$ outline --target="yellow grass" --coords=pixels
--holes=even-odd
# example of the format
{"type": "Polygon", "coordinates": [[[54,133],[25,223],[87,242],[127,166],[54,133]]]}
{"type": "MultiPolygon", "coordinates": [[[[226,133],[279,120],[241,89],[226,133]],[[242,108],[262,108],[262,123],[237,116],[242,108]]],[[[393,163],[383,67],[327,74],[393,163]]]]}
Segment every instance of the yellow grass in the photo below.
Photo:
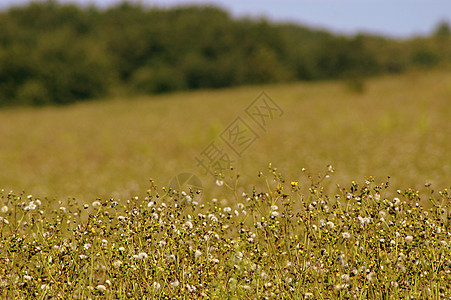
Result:
{"type": "Polygon", "coordinates": [[[61,107],[7,109],[0,111],[0,187],[17,192],[25,190],[27,194],[63,198],[71,196],[81,199],[93,199],[97,197],[128,197],[132,195],[144,195],[149,186],[149,179],[153,178],[160,187],[166,185],[172,177],[182,172],[198,173],[204,186],[214,188],[214,178],[202,174],[202,169],[197,166],[196,157],[213,141],[219,141],[219,135],[239,115],[254,127],[259,137],[240,157],[234,156],[235,166],[245,185],[254,184],[258,171],[265,170],[270,162],[285,175],[287,181],[297,180],[303,167],[313,174],[321,173],[329,163],[336,168],[334,182],[347,184],[353,179],[358,180],[371,175],[381,182],[388,176],[397,187],[422,188],[426,182],[431,182],[436,189],[449,188],[451,175],[451,72],[431,72],[377,78],[366,81],[363,93],[354,92],[345,82],[299,83],[245,87],[212,91],[197,91],[167,95],[105,100],[61,107]],[[285,111],[282,116],[274,119],[266,128],[266,133],[247,120],[244,110],[263,90],[285,111]]]}

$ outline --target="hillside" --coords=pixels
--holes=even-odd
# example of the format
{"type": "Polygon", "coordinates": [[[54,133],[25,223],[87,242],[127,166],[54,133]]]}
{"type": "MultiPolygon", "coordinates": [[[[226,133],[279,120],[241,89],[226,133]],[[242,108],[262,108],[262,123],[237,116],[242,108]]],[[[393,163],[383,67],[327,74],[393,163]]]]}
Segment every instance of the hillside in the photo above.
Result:
{"type": "Polygon", "coordinates": [[[324,171],[329,163],[335,167],[334,183],[348,183],[371,175],[381,182],[390,176],[393,183],[400,187],[423,188],[426,182],[431,182],[436,189],[449,188],[451,156],[450,158],[451,73],[437,71],[376,78],[361,82],[358,90],[355,82],[337,81],[310,83],[303,82],[178,93],[167,95],[105,100],[59,107],[5,109],[0,111],[1,160],[0,186],[6,190],[23,191],[35,195],[64,198],[71,195],[85,200],[97,197],[127,197],[133,195],[143,195],[149,186],[149,179],[153,178],[159,186],[165,186],[177,173],[186,172],[197,173],[204,186],[214,193],[216,180],[211,176],[204,175],[196,160],[212,141],[225,147],[219,136],[239,117],[252,127],[258,137],[240,156],[228,149],[243,186],[256,184],[258,170],[266,171],[269,162],[285,175],[288,182],[300,177],[302,167],[314,175],[324,171]],[[259,128],[244,111],[263,90],[283,111],[282,115],[277,114],[264,128],[259,128]]]}

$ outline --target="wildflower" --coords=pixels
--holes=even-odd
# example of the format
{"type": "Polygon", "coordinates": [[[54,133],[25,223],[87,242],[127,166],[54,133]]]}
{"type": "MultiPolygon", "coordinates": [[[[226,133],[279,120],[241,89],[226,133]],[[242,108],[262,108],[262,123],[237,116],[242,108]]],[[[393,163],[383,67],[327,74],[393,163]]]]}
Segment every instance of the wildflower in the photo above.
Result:
{"type": "Polygon", "coordinates": [[[193,225],[191,221],[187,221],[185,224],[185,226],[189,228],[190,229],[194,228],[193,227],[193,225]]]}
{"type": "Polygon", "coordinates": [[[275,211],[278,210],[278,206],[276,205],[272,205],[271,208],[271,210],[275,211]]]}
{"type": "Polygon", "coordinates": [[[408,242],[412,242],[413,240],[413,236],[408,235],[408,236],[405,237],[405,241],[408,242]]]}
{"type": "Polygon", "coordinates": [[[100,207],[101,205],[102,204],[98,201],[94,201],[92,204],[93,207],[96,208],[100,207]]]}
{"type": "Polygon", "coordinates": [[[350,276],[347,274],[342,274],[341,277],[342,280],[346,282],[348,282],[350,280],[350,276]]]}
{"type": "Polygon", "coordinates": [[[296,187],[298,184],[298,182],[292,181],[291,184],[292,187],[296,187]]]}
{"type": "Polygon", "coordinates": [[[272,213],[271,211],[271,216],[275,217],[279,216],[279,212],[275,211],[273,211],[272,213]]]}
{"type": "Polygon", "coordinates": [[[237,208],[241,210],[244,209],[245,206],[243,205],[245,204],[239,203],[237,204],[237,208]]]}
{"type": "Polygon", "coordinates": [[[80,257],[79,258],[82,260],[87,258],[87,256],[83,254],[82,254],[78,256],[80,257]]]}
{"type": "Polygon", "coordinates": [[[120,268],[120,267],[122,263],[120,260],[117,260],[113,262],[113,267],[117,269],[120,268]]]}
{"type": "Polygon", "coordinates": [[[125,247],[122,246],[118,248],[119,251],[124,252],[126,250],[125,247]]]}
{"type": "Polygon", "coordinates": [[[312,299],[313,297],[313,293],[309,292],[306,292],[304,295],[304,299],[312,299]]]}
{"type": "Polygon", "coordinates": [[[51,288],[47,285],[47,284],[43,284],[40,286],[41,290],[47,290],[51,288]]]}
{"type": "Polygon", "coordinates": [[[98,291],[102,292],[106,291],[106,287],[103,285],[97,285],[96,288],[98,291]]]}
{"type": "Polygon", "coordinates": [[[31,281],[32,280],[32,276],[26,275],[23,276],[23,277],[25,281],[31,281]]]}
{"type": "Polygon", "coordinates": [[[90,243],[86,243],[86,245],[85,243],[83,247],[87,250],[91,247],[91,244],[90,243]]]}
{"type": "Polygon", "coordinates": [[[157,290],[161,288],[161,285],[157,282],[153,282],[153,289],[157,290]]]}
{"type": "MultiPolygon", "coordinates": [[[[36,206],[32,200],[24,209],[26,211],[33,210],[37,207],[36,206]]],[[[62,209],[61,207],[60,209],[62,209]]]]}
{"type": "Polygon", "coordinates": [[[344,232],[343,231],[342,236],[344,239],[348,239],[352,237],[351,236],[350,233],[346,232],[344,232]]]}
{"type": "Polygon", "coordinates": [[[333,222],[329,221],[326,223],[329,228],[332,229],[333,229],[335,225],[334,224],[333,222]]]}
{"type": "Polygon", "coordinates": [[[196,287],[187,283],[186,286],[186,287],[189,293],[190,292],[194,292],[196,289],[196,287]]]}
{"type": "Polygon", "coordinates": [[[178,287],[179,286],[179,282],[176,278],[174,281],[170,282],[170,285],[173,287],[178,287]]]}
{"type": "Polygon", "coordinates": [[[199,250],[196,250],[194,254],[195,258],[197,258],[201,256],[202,254],[203,253],[199,250]]]}
{"type": "Polygon", "coordinates": [[[7,207],[6,205],[1,208],[2,213],[7,213],[8,211],[8,205],[7,207]]]}
{"type": "Polygon", "coordinates": [[[138,258],[141,260],[147,259],[148,258],[148,254],[145,252],[141,252],[138,254],[138,258]]]}
{"type": "Polygon", "coordinates": [[[224,212],[228,213],[231,212],[231,208],[229,207],[225,207],[224,210],[224,212]]]}
{"type": "Polygon", "coordinates": [[[216,180],[216,184],[217,186],[221,186],[225,183],[221,180],[216,180]]]}
{"type": "Polygon", "coordinates": [[[89,205],[87,204],[85,204],[83,205],[84,209],[88,209],[89,207],[89,205]]]}
{"type": "Polygon", "coordinates": [[[106,247],[108,245],[108,241],[106,239],[102,239],[101,241],[101,245],[102,247],[106,247]]]}
{"type": "Polygon", "coordinates": [[[242,260],[244,255],[243,254],[241,251],[238,251],[235,255],[235,259],[239,262],[243,261],[242,260]]]}
{"type": "Polygon", "coordinates": [[[175,261],[176,258],[175,255],[171,254],[168,256],[168,260],[171,262],[175,261]]]}
{"type": "Polygon", "coordinates": [[[366,277],[368,281],[373,282],[377,279],[376,273],[372,272],[370,272],[366,277]]]}

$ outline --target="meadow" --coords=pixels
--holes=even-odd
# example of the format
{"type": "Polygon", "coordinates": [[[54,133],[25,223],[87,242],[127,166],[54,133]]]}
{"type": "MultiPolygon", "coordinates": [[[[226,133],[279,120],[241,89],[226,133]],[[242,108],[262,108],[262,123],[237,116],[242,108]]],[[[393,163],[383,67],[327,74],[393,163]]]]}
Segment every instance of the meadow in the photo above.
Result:
{"type": "Polygon", "coordinates": [[[451,297],[450,200],[451,72],[435,71],[374,78],[363,81],[339,81],[253,86],[219,90],[206,90],[147,97],[129,97],[57,107],[3,109],[0,113],[1,211],[0,282],[2,298],[45,299],[55,298],[98,299],[149,298],[290,299],[447,299],[451,297]],[[204,174],[197,160],[213,141],[226,148],[221,139],[238,117],[253,128],[254,141],[237,154],[228,149],[233,166],[214,176],[204,174]],[[246,110],[263,91],[280,110],[262,127],[251,120],[246,110]],[[201,191],[185,186],[174,189],[170,180],[182,172],[197,174],[202,186],[201,191]]]}

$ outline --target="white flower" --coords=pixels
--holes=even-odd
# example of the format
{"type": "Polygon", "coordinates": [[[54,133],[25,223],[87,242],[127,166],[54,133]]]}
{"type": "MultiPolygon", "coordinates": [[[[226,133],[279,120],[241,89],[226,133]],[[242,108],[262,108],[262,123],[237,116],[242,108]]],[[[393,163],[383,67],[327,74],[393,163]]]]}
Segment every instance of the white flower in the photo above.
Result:
{"type": "Polygon", "coordinates": [[[329,221],[326,223],[329,228],[332,229],[333,229],[335,225],[334,224],[333,222],[329,221]]]}
{"type": "Polygon", "coordinates": [[[186,287],[189,293],[190,292],[194,292],[197,288],[194,286],[187,283],[186,286],[186,287]]]}
{"type": "Polygon", "coordinates": [[[271,214],[271,216],[275,217],[279,216],[279,212],[275,211],[272,211],[271,214]]]}
{"type": "Polygon", "coordinates": [[[91,246],[91,244],[90,243],[86,243],[85,245],[84,243],[84,247],[87,251],[91,246]]]}
{"type": "Polygon", "coordinates": [[[148,254],[145,252],[141,252],[138,254],[138,258],[141,260],[147,259],[148,258],[148,254]]]}
{"type": "Polygon", "coordinates": [[[106,287],[103,285],[97,285],[96,288],[98,291],[102,292],[106,291],[106,287]]]}
{"type": "Polygon", "coordinates": [[[82,254],[78,256],[80,257],[79,258],[82,260],[87,258],[87,256],[83,254],[82,254]]]}
{"type": "Polygon", "coordinates": [[[225,183],[223,181],[218,179],[217,181],[216,179],[216,184],[217,186],[221,186],[225,183]]]}
{"type": "Polygon", "coordinates": [[[96,208],[100,207],[101,205],[102,204],[98,201],[94,201],[92,204],[93,207],[96,208]]]}
{"type": "Polygon", "coordinates": [[[157,290],[161,288],[161,285],[157,282],[153,282],[153,289],[157,290]]]}
{"type": "Polygon", "coordinates": [[[348,282],[350,280],[350,276],[347,274],[342,274],[341,277],[342,280],[346,282],[348,282]]]}
{"type": "Polygon", "coordinates": [[[32,280],[32,276],[26,275],[23,276],[23,277],[25,281],[31,281],[32,280]]]}
{"type": "Polygon", "coordinates": [[[405,241],[408,242],[412,242],[413,240],[413,236],[408,235],[408,236],[405,237],[405,241]]]}
{"type": "Polygon", "coordinates": [[[178,287],[179,286],[179,282],[176,278],[174,281],[170,282],[170,285],[173,287],[178,287]]]}
{"type": "Polygon", "coordinates": [[[231,208],[229,207],[225,207],[224,210],[224,212],[228,213],[231,212],[231,208]]]}
{"type": "Polygon", "coordinates": [[[118,248],[119,251],[124,252],[126,250],[125,247],[122,246],[118,248]]]}
{"type": "Polygon", "coordinates": [[[209,214],[208,217],[211,221],[218,221],[218,218],[213,214],[209,214]]]}
{"type": "Polygon", "coordinates": [[[195,257],[197,258],[201,256],[202,254],[203,253],[199,250],[196,250],[194,254],[195,257]]]}
{"type": "Polygon", "coordinates": [[[122,262],[119,260],[117,260],[113,262],[113,267],[117,269],[121,266],[122,262]]]}
{"type": "Polygon", "coordinates": [[[352,237],[351,236],[350,233],[346,232],[344,232],[343,231],[342,236],[344,239],[348,239],[352,237]]]}
{"type": "Polygon", "coordinates": [[[101,245],[102,247],[106,247],[108,245],[108,241],[106,239],[102,239],[101,241],[101,245]]]}
{"type": "Polygon", "coordinates": [[[174,254],[170,254],[168,257],[168,260],[171,262],[175,261],[176,258],[174,254]]]}
{"type": "Polygon", "coordinates": [[[271,208],[271,210],[275,211],[278,210],[278,206],[276,205],[272,205],[271,208]]]}
{"type": "Polygon", "coordinates": [[[1,208],[2,213],[7,213],[8,211],[8,205],[7,207],[6,205],[1,208]]]}
{"type": "Polygon", "coordinates": [[[185,224],[185,226],[186,226],[190,229],[194,228],[193,227],[193,225],[191,221],[187,221],[185,224]]]}

